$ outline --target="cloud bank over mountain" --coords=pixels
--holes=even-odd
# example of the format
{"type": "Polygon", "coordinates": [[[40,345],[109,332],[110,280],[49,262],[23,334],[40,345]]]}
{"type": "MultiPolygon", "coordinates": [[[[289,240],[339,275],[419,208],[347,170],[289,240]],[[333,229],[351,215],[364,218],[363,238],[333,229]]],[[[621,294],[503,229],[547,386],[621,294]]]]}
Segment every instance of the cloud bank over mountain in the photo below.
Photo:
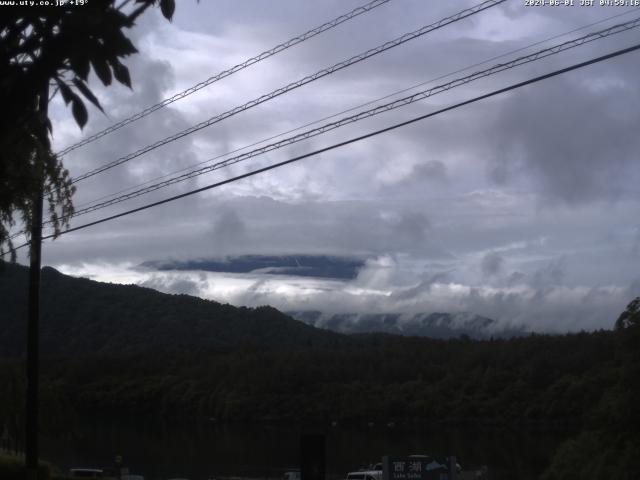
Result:
{"type": "MultiPolygon", "coordinates": [[[[640,291],[639,142],[640,67],[635,53],[482,102],[275,171],[66,236],[44,246],[44,261],[62,271],[114,282],[132,282],[239,304],[271,304],[281,309],[365,313],[473,312],[504,324],[539,331],[561,331],[610,327],[614,317],[640,291]],[[352,279],[245,272],[139,269],[144,262],[187,262],[242,256],[335,256],[365,262],[352,279]]],[[[363,62],[147,154],[109,172],[78,184],[76,206],[170,173],[361,104],[614,15],[622,16],[519,52],[518,56],[634,17],[627,8],[526,8],[516,1],[507,3],[363,62]]],[[[268,7],[262,0],[179,4],[172,24],[151,13],[133,30],[142,54],[130,58],[134,92],[117,86],[97,92],[108,116],[93,111],[86,132],[77,130],[60,99],[52,104],[56,148],[62,147],[266,49],[359,5],[361,1],[279,2],[268,7]]],[[[329,65],[470,6],[476,2],[436,3],[411,0],[389,4],[224,80],[64,158],[73,177],[329,65]]],[[[631,31],[461,87],[423,101],[151,194],[119,206],[75,219],[74,226],[308,152],[633,43],[638,33],[631,31]]],[[[476,66],[456,77],[484,68],[476,66]]],[[[492,59],[486,66],[511,58],[492,59]]]]}

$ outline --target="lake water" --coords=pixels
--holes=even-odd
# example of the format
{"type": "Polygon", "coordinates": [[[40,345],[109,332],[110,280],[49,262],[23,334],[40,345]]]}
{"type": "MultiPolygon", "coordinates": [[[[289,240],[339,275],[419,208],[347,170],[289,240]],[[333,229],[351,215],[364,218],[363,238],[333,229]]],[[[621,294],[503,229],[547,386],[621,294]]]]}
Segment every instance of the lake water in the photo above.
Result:
{"type": "Polygon", "coordinates": [[[203,480],[219,476],[235,476],[279,478],[285,470],[298,466],[300,455],[300,434],[305,433],[326,433],[327,475],[332,478],[344,478],[347,472],[368,464],[379,462],[383,455],[429,454],[436,456],[455,455],[464,469],[485,465],[489,467],[492,479],[534,479],[539,475],[561,441],[569,435],[566,431],[444,427],[409,429],[384,425],[359,428],[348,428],[340,426],[311,429],[278,425],[222,425],[210,423],[156,423],[147,421],[89,420],[75,425],[74,433],[41,438],[41,456],[66,470],[72,467],[100,467],[113,466],[116,455],[121,455],[131,472],[144,475],[146,480],[162,480],[174,477],[203,480]]]}

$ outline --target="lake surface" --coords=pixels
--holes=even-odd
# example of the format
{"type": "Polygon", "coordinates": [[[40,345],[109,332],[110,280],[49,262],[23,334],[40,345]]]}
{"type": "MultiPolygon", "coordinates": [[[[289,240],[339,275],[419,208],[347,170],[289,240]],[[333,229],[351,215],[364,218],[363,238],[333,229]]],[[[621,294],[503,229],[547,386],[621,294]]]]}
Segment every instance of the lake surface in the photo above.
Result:
{"type": "Polygon", "coordinates": [[[137,420],[95,420],[78,421],[72,433],[41,438],[41,457],[66,470],[72,467],[113,467],[116,455],[121,455],[131,472],[144,475],[146,480],[162,480],[175,477],[203,480],[219,476],[238,476],[279,478],[284,471],[299,466],[301,433],[326,433],[327,475],[332,478],[344,478],[348,472],[381,460],[382,455],[430,454],[436,456],[455,455],[464,469],[488,465],[492,479],[534,479],[541,473],[561,441],[570,434],[565,431],[445,427],[422,428],[390,427],[383,425],[360,428],[350,428],[339,426],[310,429],[278,425],[221,425],[213,423],[160,423],[137,420]]]}

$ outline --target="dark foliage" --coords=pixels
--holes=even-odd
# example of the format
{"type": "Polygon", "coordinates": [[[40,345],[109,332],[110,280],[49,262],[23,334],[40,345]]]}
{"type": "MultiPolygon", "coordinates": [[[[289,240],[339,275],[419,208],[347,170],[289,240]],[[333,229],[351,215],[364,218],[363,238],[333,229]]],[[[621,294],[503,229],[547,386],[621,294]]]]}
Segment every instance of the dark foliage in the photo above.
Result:
{"type": "Polygon", "coordinates": [[[543,476],[544,480],[576,479],[585,480],[615,479],[628,480],[640,478],[640,296],[631,302],[615,323],[615,353],[618,370],[617,380],[594,406],[582,432],[575,438],[567,440],[558,450],[551,464],[543,476]]]}
{"type": "MultiPolygon", "coordinates": [[[[43,271],[45,308],[44,343],[49,353],[43,365],[43,429],[67,430],[78,413],[129,415],[169,418],[215,419],[219,421],[344,423],[393,422],[398,426],[444,423],[573,427],[581,432],[560,447],[544,478],[639,478],[638,397],[639,387],[638,322],[627,322],[614,330],[556,336],[544,335],[476,341],[462,339],[444,340],[376,334],[345,336],[315,329],[293,320],[272,308],[242,309],[181,295],[167,295],[139,287],[105,284],[67,277],[50,268],[43,271]]],[[[4,303],[0,320],[3,355],[21,353],[19,285],[27,280],[25,268],[7,264],[0,274],[0,296],[4,303]]],[[[0,361],[0,383],[9,387],[0,391],[0,424],[19,425],[22,414],[22,363],[14,357],[0,361]]],[[[632,311],[623,318],[635,318],[632,311]]]]}
{"type": "Polygon", "coordinates": [[[88,85],[88,79],[91,69],[105,86],[111,85],[112,79],[131,87],[130,75],[122,60],[137,51],[123,31],[133,26],[137,17],[154,4],[158,3],[164,16],[170,20],[175,9],[174,0],[137,0],[131,7],[123,8],[130,1],[96,0],[75,7],[35,6],[5,6],[0,17],[0,103],[2,110],[0,117],[0,254],[5,244],[12,245],[8,235],[9,230],[15,223],[17,214],[29,226],[32,200],[42,187],[49,206],[49,219],[57,232],[64,226],[73,210],[71,198],[74,192],[68,173],[64,168],[61,160],[52,153],[49,135],[53,132],[47,109],[50,100],[58,91],[69,107],[75,120],[81,128],[88,122],[88,113],[84,99],[102,111],[100,103],[88,85]]]}
{"type": "MultiPolygon", "coordinates": [[[[228,420],[339,420],[363,422],[371,419],[506,423],[531,422],[580,424],[587,419],[594,404],[608,401],[607,394],[619,383],[621,364],[613,331],[556,336],[534,335],[522,338],[481,341],[405,338],[381,334],[344,336],[304,325],[269,307],[255,309],[237,308],[183,295],[168,295],[140,287],[105,284],[66,276],[48,267],[43,270],[42,346],[46,355],[59,357],[55,363],[48,361],[44,372],[64,401],[79,408],[181,416],[203,415],[228,420]]],[[[26,268],[7,264],[0,276],[0,295],[3,299],[1,348],[4,355],[20,355],[24,341],[24,290],[26,268]]]]}
{"type": "Polygon", "coordinates": [[[156,414],[165,417],[212,417],[227,421],[338,421],[364,424],[369,421],[474,423],[509,424],[579,425],[586,421],[594,404],[603,401],[606,390],[615,386],[619,372],[614,357],[614,343],[610,331],[559,337],[533,337],[509,340],[473,342],[459,340],[447,341],[374,335],[355,338],[346,343],[318,346],[156,349],[135,355],[85,358],[80,361],[69,359],[47,366],[47,377],[56,381],[61,393],[80,409],[110,413],[156,414]]]}
{"type": "MultiPolygon", "coordinates": [[[[6,455],[0,453],[0,477],[3,480],[23,480],[26,478],[24,458],[22,458],[6,455]]],[[[49,480],[51,477],[51,466],[43,462],[40,462],[38,466],[38,479],[43,480],[49,480]]]]}

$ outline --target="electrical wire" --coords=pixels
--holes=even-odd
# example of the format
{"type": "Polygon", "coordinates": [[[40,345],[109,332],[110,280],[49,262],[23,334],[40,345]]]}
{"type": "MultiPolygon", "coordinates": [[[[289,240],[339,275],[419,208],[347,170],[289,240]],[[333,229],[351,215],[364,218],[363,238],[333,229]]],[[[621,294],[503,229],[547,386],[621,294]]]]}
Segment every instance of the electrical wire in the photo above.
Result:
{"type": "MultiPolygon", "coordinates": [[[[190,191],[107,217],[62,231],[59,235],[70,233],[142,211],[231,183],[268,171],[329,151],[385,133],[435,116],[464,106],[520,88],[572,71],[632,52],[640,49],[640,43],[626,48],[617,50],[613,52],[542,75],[496,90],[414,118],[356,137],[280,162],[190,191]]],[[[9,251],[14,252],[30,244],[29,241],[9,251]]],[[[52,234],[44,237],[43,240],[53,238],[57,235],[52,234]]]]}
{"type": "MultiPolygon", "coordinates": [[[[226,160],[211,166],[196,170],[163,182],[143,188],[139,188],[158,180],[180,173],[229,155],[320,122],[397,95],[438,80],[487,63],[573,33],[640,10],[636,9],[615,15],[548,38],[438,77],[392,93],[377,99],[301,126],[220,155],[168,174],[150,180],[139,185],[122,190],[113,194],[107,195],[81,205],[87,207],[76,210],[73,214],[62,218],[75,217],[116,204],[199,175],[202,175],[226,166],[282,147],[328,131],[326,125],[317,129],[318,133],[313,134],[309,131],[296,136],[281,141],[226,160]],[[120,194],[136,188],[140,189],[125,195],[120,194]],[[112,200],[99,202],[107,197],[112,200]],[[305,134],[307,138],[298,138],[305,134]]],[[[639,25],[640,18],[607,28],[564,43],[511,61],[506,64],[496,65],[482,72],[477,72],[467,77],[449,82],[447,90],[468,82],[502,71],[506,67],[511,68],[545,57],[539,56],[544,52],[557,53],[595,40],[626,31],[639,25]]],[[[388,104],[349,118],[375,115],[391,109],[388,104]]],[[[411,96],[396,101],[397,108],[421,99],[411,96]]],[[[430,96],[445,90],[444,85],[433,88],[430,96]]],[[[8,238],[12,240],[26,232],[21,230],[8,238]]],[[[344,125],[348,119],[342,119],[332,129],[344,125]]],[[[414,95],[420,95],[428,92],[419,92],[414,95]]],[[[54,223],[46,220],[45,225],[54,223]]]]}
{"type": "Polygon", "coordinates": [[[363,103],[299,126],[227,152],[189,166],[158,176],[136,185],[131,186],[110,194],[104,195],[79,205],[80,209],[92,205],[109,198],[120,196],[126,192],[137,189],[157,181],[183,172],[241,151],[316,124],[379,102],[437,81],[488,63],[514,54],[562,37],[611,20],[637,12],[640,8],[635,9],[611,16],[595,22],[547,38],[536,42],[465,67],[397,91],[367,102],[363,103]]]}
{"type": "Polygon", "coordinates": [[[519,57],[508,62],[495,65],[487,69],[451,81],[414,94],[341,119],[337,121],[312,129],[222,161],[140,189],[124,195],[78,210],[66,218],[72,218],[98,210],[189,179],[217,170],[325,133],[349,124],[387,112],[425,99],[435,95],[489,76],[557,54],[579,46],[636,28],[640,26],[640,17],[633,20],[582,36],[578,38],[519,57]]]}
{"type": "Polygon", "coordinates": [[[261,104],[295,89],[355,64],[431,32],[498,5],[507,0],[487,0],[481,3],[438,21],[432,24],[424,26],[412,32],[406,33],[397,38],[338,63],[275,90],[209,119],[199,123],[182,131],[146,146],[134,152],[119,158],[102,166],[78,176],[71,183],[76,183],[118,166],[153,150],[217,123],[241,112],[261,104]]]}
{"type": "MultiPolygon", "coordinates": [[[[317,72],[298,81],[264,95],[245,104],[205,121],[164,139],[154,143],[116,160],[79,176],[72,180],[72,184],[93,176],[117,166],[150,151],[211,125],[247,109],[306,84],[366,59],[377,54],[455,22],[505,2],[507,0],[488,0],[469,8],[461,11],[451,16],[443,18],[437,22],[424,26],[417,30],[403,35],[393,40],[317,72]]],[[[10,240],[26,232],[22,231],[12,235],[10,240]]]]}
{"type": "Polygon", "coordinates": [[[226,70],[220,72],[197,84],[110,126],[78,142],[68,146],[55,154],[61,157],[74,150],[88,144],[146,116],[194,93],[216,82],[283,51],[329,30],[362,14],[370,11],[389,2],[391,0],[374,0],[334,19],[278,45],[226,70]]]}

